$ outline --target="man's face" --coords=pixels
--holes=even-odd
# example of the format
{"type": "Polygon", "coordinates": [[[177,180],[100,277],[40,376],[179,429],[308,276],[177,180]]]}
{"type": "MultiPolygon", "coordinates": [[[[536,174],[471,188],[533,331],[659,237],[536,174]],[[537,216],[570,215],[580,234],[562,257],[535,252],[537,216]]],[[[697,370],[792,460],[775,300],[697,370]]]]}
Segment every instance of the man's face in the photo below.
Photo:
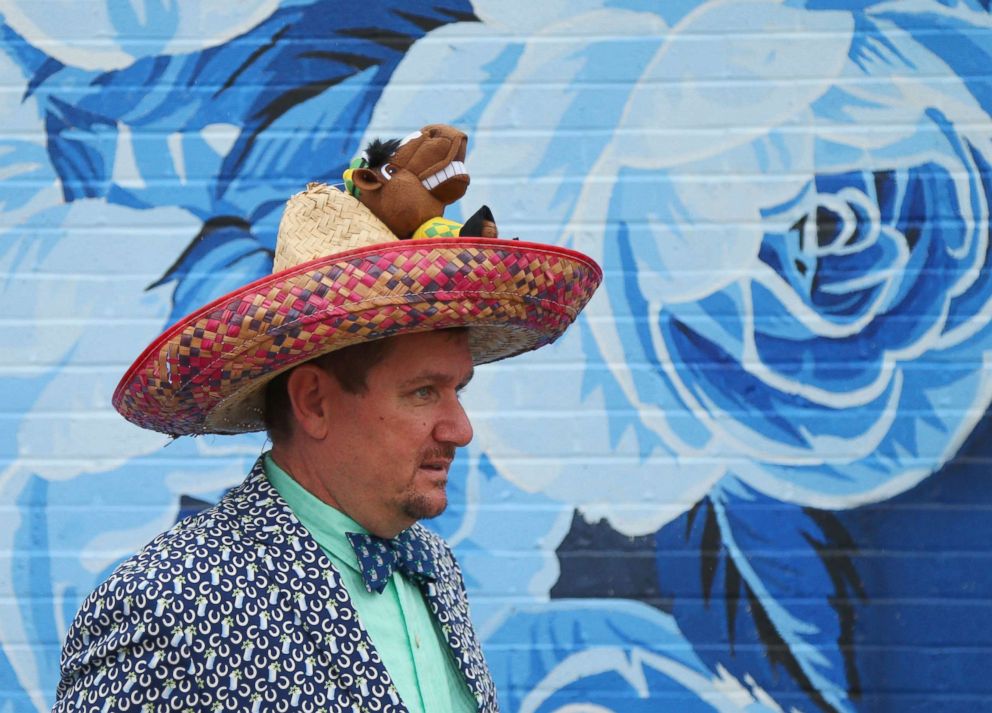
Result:
{"type": "Polygon", "coordinates": [[[437,517],[447,506],[446,486],[448,471],[457,447],[468,445],[474,432],[457,395],[472,377],[473,366],[466,332],[434,331],[394,337],[386,356],[368,372],[364,393],[348,394],[333,381],[335,407],[329,418],[331,438],[327,439],[328,465],[334,464],[335,496],[342,510],[375,534],[389,538],[422,518],[437,517]]]}

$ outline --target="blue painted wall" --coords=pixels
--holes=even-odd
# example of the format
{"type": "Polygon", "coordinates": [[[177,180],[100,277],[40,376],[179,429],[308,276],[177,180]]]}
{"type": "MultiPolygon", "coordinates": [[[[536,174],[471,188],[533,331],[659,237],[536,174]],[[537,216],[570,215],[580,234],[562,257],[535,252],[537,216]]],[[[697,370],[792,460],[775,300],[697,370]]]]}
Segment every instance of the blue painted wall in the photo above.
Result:
{"type": "Polygon", "coordinates": [[[468,195],[449,218],[492,205],[503,235],[576,247],[598,258],[606,283],[574,329],[551,348],[481,369],[466,396],[477,436],[457,462],[449,511],[431,524],[456,547],[471,593],[474,615],[507,711],[589,713],[659,711],[992,711],[992,485],[990,208],[992,188],[992,18],[986,1],[751,0],[651,2],[632,0],[333,3],[329,0],[246,0],[237,4],[181,0],[7,0],[0,4],[0,320],[0,712],[45,710],[53,700],[61,639],[81,599],[128,554],[241,479],[265,443],[260,436],[168,440],[128,425],[108,405],[116,381],[147,342],[192,308],[268,271],[282,202],[311,179],[332,182],[370,136],[402,136],[432,121],[457,124],[470,134],[468,195]]]}

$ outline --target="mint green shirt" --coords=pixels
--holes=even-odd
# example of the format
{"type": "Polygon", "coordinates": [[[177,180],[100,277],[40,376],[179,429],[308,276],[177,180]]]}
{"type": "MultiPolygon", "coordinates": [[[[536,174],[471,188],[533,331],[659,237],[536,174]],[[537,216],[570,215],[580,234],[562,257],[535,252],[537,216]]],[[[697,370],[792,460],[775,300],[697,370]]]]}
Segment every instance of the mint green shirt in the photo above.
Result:
{"type": "Polygon", "coordinates": [[[306,490],[272,460],[267,452],[264,459],[265,472],[270,482],[336,567],[358,614],[393,681],[401,699],[411,713],[465,713],[477,711],[477,704],[457,666],[446,640],[437,625],[419,588],[398,572],[394,573],[382,594],[368,592],[362,579],[355,553],[344,533],[351,532],[368,534],[367,530],[342,512],[325,503],[306,490]]]}

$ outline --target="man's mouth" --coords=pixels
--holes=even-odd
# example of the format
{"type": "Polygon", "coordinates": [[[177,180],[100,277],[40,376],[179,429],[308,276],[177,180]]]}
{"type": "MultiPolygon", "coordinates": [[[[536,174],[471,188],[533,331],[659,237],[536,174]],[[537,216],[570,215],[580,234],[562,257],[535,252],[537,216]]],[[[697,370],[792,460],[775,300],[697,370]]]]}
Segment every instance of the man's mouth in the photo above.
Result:
{"type": "Polygon", "coordinates": [[[441,445],[427,450],[424,454],[419,467],[424,470],[433,471],[440,474],[446,474],[454,460],[456,453],[455,448],[445,445],[441,445]]]}
{"type": "Polygon", "coordinates": [[[429,192],[451,178],[459,177],[463,177],[467,180],[469,177],[464,162],[455,160],[449,163],[445,167],[428,177],[422,180],[422,184],[429,192]]]}

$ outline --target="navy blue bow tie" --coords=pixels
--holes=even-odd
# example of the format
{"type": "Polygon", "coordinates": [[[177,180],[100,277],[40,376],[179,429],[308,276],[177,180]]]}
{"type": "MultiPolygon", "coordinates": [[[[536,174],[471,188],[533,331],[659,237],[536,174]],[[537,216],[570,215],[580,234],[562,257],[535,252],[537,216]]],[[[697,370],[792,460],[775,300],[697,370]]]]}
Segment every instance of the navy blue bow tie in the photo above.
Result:
{"type": "Polygon", "coordinates": [[[435,568],[433,559],[425,544],[410,531],[406,530],[393,539],[386,539],[371,535],[355,533],[345,533],[355,551],[365,584],[369,592],[383,593],[393,572],[397,569],[407,576],[418,581],[433,581],[435,577],[435,568]]]}

